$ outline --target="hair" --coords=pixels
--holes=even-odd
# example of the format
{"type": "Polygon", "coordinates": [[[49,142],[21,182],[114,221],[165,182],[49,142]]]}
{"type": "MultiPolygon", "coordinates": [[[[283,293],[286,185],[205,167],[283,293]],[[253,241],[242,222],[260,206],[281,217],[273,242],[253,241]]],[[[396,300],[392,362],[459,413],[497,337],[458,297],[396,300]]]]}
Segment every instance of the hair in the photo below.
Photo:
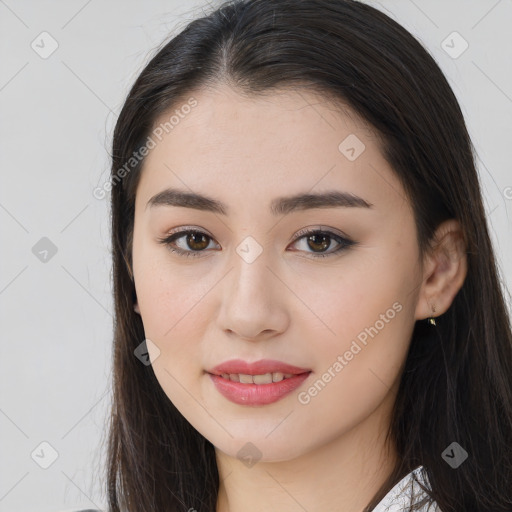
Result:
{"type": "MultiPolygon", "coordinates": [[[[377,9],[354,0],[230,0],[191,22],[156,51],[129,91],[113,133],[111,178],[114,182],[120,170],[146,141],[157,121],[195,91],[227,84],[243,95],[254,97],[292,89],[311,91],[345,105],[371,125],[382,140],[383,155],[402,184],[413,209],[421,256],[431,249],[435,230],[443,220],[457,219],[462,228],[468,267],[465,280],[447,312],[437,318],[436,328],[419,319],[415,325],[386,439],[395,443],[399,459],[391,474],[364,510],[369,512],[404,475],[421,465],[426,484],[421,486],[429,504],[435,501],[442,512],[510,512],[512,508],[512,333],[499,272],[489,235],[475,162],[475,152],[459,105],[443,73],[429,53],[406,29],[377,9]],[[452,442],[457,442],[469,455],[457,469],[451,468],[441,455],[452,442]]],[[[114,315],[112,408],[109,423],[106,476],[110,512],[185,511],[191,509],[215,512],[219,483],[214,447],[181,414],[164,393],[150,365],[142,365],[133,352],[145,338],[142,320],[132,309],[136,298],[132,269],[132,247],[135,195],[143,164],[143,158],[111,190],[114,315]]],[[[424,501],[410,508],[415,511],[424,501]]]]}

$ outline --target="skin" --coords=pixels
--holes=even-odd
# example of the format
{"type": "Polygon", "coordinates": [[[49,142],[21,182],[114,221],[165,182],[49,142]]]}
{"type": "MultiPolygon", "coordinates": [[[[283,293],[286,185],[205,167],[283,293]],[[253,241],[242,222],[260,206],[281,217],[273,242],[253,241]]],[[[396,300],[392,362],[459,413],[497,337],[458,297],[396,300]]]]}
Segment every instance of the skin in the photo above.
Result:
{"type": "MultiPolygon", "coordinates": [[[[198,103],[148,154],[136,194],[133,248],[133,271],[137,295],[135,310],[142,318],[146,336],[160,352],[150,348],[154,372],[163,390],[189,422],[215,446],[220,478],[217,512],[295,511],[361,511],[388,475],[396,459],[396,447],[383,443],[415,321],[446,312],[465,279],[466,265],[459,224],[453,219],[438,227],[435,249],[421,261],[412,209],[400,182],[382,155],[377,135],[348,108],[338,108],[310,92],[289,90],[253,100],[224,85],[193,93],[198,103]],[[234,357],[251,362],[268,357],[313,370],[311,376],[296,390],[272,405],[252,406],[232,404],[216,390],[205,370],[234,357]],[[372,208],[318,208],[275,216],[270,213],[270,201],[276,197],[338,189],[355,194],[372,204],[372,208]],[[397,303],[402,307],[307,405],[297,399],[349,349],[353,340],[397,303]],[[229,216],[173,206],[145,207],[150,198],[169,186],[204,194],[227,203],[229,216]],[[205,232],[207,248],[195,258],[177,255],[157,241],[171,232],[192,228],[205,232]],[[311,244],[295,235],[305,227],[343,233],[357,243],[323,259],[314,255],[323,252],[319,243],[311,244]],[[352,162],[338,150],[339,143],[353,133],[366,145],[364,151],[352,162]],[[262,253],[250,264],[240,257],[235,249],[249,235],[261,245],[262,253]],[[261,458],[250,467],[236,455],[248,441],[257,447],[261,458]]],[[[191,247],[184,235],[173,244],[188,252],[198,251],[201,240],[191,247]]],[[[325,254],[339,247],[332,237],[325,254]]]]}

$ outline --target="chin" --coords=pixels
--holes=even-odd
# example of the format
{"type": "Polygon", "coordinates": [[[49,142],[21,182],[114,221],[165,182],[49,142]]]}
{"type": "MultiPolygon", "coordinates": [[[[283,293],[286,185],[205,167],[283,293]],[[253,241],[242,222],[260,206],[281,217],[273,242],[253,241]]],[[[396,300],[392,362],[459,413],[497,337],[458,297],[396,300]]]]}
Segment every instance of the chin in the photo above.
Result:
{"type": "Polygon", "coordinates": [[[296,439],[285,433],[281,436],[272,434],[268,437],[265,435],[257,435],[251,436],[249,432],[244,435],[236,435],[236,432],[232,432],[233,438],[226,435],[221,438],[208,438],[217,449],[228,456],[239,460],[244,463],[249,467],[256,462],[276,462],[292,460],[304,454],[308,451],[308,447],[304,443],[304,435],[296,439]]]}

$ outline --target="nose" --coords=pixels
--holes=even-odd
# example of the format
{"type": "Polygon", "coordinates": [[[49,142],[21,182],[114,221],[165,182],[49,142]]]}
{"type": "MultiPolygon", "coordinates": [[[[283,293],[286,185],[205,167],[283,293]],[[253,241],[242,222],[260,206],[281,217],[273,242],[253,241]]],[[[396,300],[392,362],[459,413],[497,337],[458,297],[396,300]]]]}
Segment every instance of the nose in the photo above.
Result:
{"type": "Polygon", "coordinates": [[[276,270],[270,266],[270,260],[263,251],[255,260],[249,263],[235,252],[232,259],[231,270],[223,281],[220,297],[221,302],[218,320],[218,324],[223,331],[234,337],[255,341],[271,338],[285,331],[288,327],[290,320],[289,310],[287,302],[291,293],[276,270]]]}

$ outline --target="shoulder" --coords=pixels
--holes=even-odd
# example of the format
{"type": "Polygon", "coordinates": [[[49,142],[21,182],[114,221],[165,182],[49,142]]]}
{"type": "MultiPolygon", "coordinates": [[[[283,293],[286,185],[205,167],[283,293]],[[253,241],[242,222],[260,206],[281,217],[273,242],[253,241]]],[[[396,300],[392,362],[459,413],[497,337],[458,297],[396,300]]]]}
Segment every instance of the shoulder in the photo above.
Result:
{"type": "Polygon", "coordinates": [[[431,502],[428,496],[418,483],[418,481],[430,489],[428,480],[422,466],[420,466],[412,471],[396,484],[373,510],[373,512],[403,512],[409,510],[412,504],[419,504],[426,500],[425,505],[418,509],[418,512],[442,512],[435,502],[431,502]]]}

